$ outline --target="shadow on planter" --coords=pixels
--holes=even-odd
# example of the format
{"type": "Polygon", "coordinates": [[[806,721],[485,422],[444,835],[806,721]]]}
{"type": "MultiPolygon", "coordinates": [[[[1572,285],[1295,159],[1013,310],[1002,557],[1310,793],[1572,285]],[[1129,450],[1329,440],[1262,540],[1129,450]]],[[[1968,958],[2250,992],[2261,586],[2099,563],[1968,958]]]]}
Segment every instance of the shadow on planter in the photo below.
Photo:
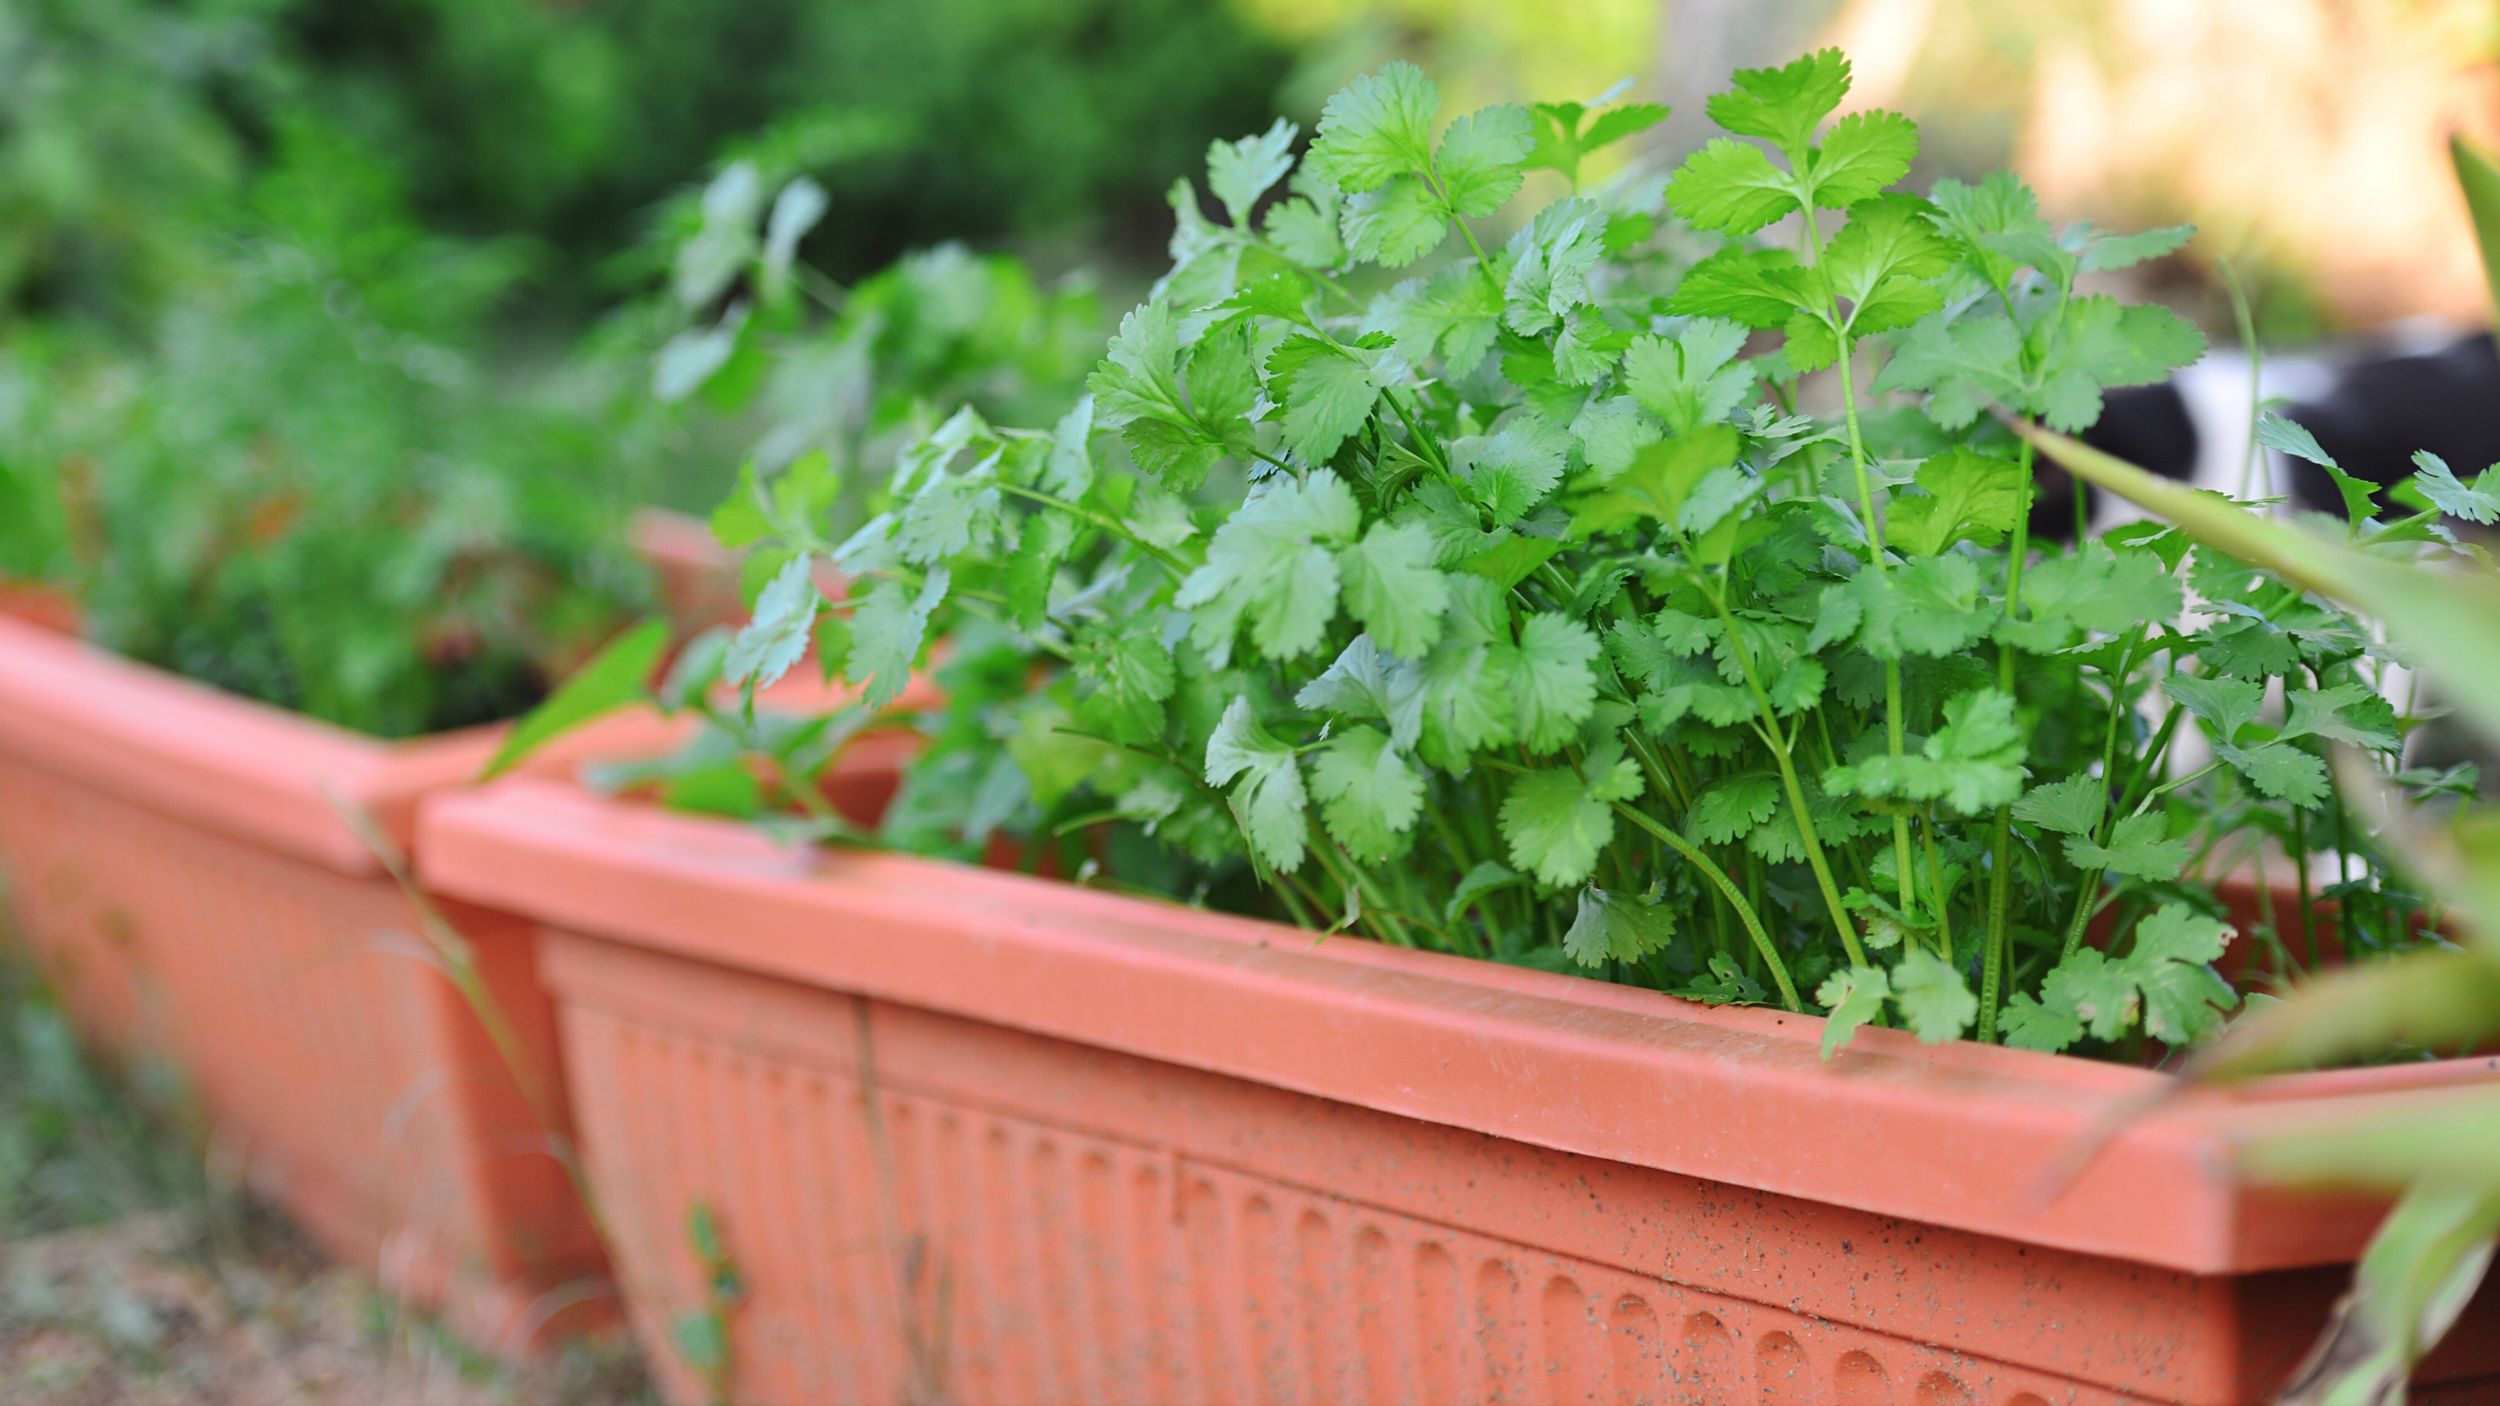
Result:
{"type": "MultiPolygon", "coordinates": [[[[204,687],[80,643],[58,598],[19,588],[0,604],[0,865],[18,929],[88,1040],[119,1056],[158,1055],[185,1071],[218,1140],[232,1146],[255,1189],[295,1213],[334,1254],[375,1274],[389,1291],[445,1312],[470,1340],[511,1355],[614,1313],[605,1259],[562,1159],[571,1148],[554,1022],[526,922],[451,902],[442,907],[510,1035],[515,1066],[438,960],[422,917],[371,845],[367,825],[407,852],[421,796],[471,782],[505,735],[501,726],[386,743],[204,687]]],[[[637,524],[665,586],[701,606],[707,581],[733,578],[728,562],[669,519],[637,524]]],[[[592,727],[552,749],[540,766],[668,745],[676,725],[635,716],[592,727]]]]}
{"type": "MultiPolygon", "coordinates": [[[[2104,1109],[2163,1076],[2136,1069],[1870,1030],[1828,1065],[1817,1057],[1821,1021],[1374,945],[906,856],[796,851],[737,826],[652,812],[537,779],[429,802],[419,833],[430,886],[540,923],[586,1155],[637,1327],[675,1401],[703,1400],[706,1384],[670,1350],[671,1328],[713,1302],[683,1227],[704,1206],[745,1289],[725,1322],[735,1393],[758,1400],[1576,1400],[2232,1403],[2261,1401],[2310,1343],[2380,1207],[2256,1188],[2231,1170],[2242,1139],[2351,1105],[2500,1076],[2500,1061],[2461,1061],[2278,1079],[2232,1095],[2195,1094],[2126,1129],[2063,1197],[2040,1204],[2040,1174],[2104,1109]]],[[[2423,1375],[2466,1401],[2500,1394],[2500,1304],[2490,1292],[2423,1375]]],[[[863,759],[839,783],[853,808],[873,805],[891,762],[863,759]]]]}

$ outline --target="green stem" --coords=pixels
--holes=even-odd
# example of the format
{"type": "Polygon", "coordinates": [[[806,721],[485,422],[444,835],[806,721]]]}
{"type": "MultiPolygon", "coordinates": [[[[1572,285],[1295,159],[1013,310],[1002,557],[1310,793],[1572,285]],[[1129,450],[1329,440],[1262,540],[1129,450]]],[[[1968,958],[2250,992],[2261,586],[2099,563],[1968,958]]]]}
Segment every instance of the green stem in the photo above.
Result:
{"type": "Polygon", "coordinates": [[[1254,445],[1249,447],[1249,451],[1252,456],[1286,473],[1294,476],[1297,480],[1301,478],[1303,471],[1280,457],[1260,449],[1254,445]]]}
{"type": "Polygon", "coordinates": [[[1950,964],[1953,954],[1950,921],[1944,895],[1945,884],[1940,855],[1935,844],[1932,821],[1922,820],[1921,838],[1929,869],[1929,881],[1934,894],[1939,948],[1939,954],[1950,964]]]}
{"type": "Polygon", "coordinates": [[[1802,1012],[1802,1002],[1782,959],[1754,910],[1722,869],[1694,844],[1636,808],[1619,801],[1613,805],[1617,813],[1651,834],[1654,838],[1696,866],[1734,910],[1769,970],[1785,1007],[1792,1012],[1802,1012]]]}
{"type": "MultiPolygon", "coordinates": [[[[1836,351],[1836,371],[1843,399],[1845,431],[1867,540],[1869,567],[1881,576],[1887,571],[1882,530],[1877,514],[1854,384],[1851,340],[1835,301],[1825,309],[1833,323],[1836,351]]],[[[1885,661],[1887,747],[1889,758],[1897,764],[1906,752],[1900,664],[1897,659],[1885,661]]],[[[1900,901],[1905,913],[1914,906],[1914,872],[1912,866],[1909,816],[1894,816],[1894,852],[1900,901]]],[[[1810,205],[1802,212],[1807,243],[1812,259],[1819,264],[1824,252],[1814,209],[1810,205]]]]}
{"type": "MultiPolygon", "coordinates": [[[[2011,898],[2012,839],[2010,807],[2001,805],[1996,812],[1977,1035],[1981,1043],[1994,1043],[2007,947],[2011,898]]],[[[2025,440],[2019,453],[2018,500],[2009,548],[2004,613],[2009,624],[2018,616],[2023,572],[2028,552],[2028,525],[2033,487],[2033,447],[2025,440]]],[[[2010,644],[1999,641],[1998,671],[2000,688],[2011,695],[2015,688],[2013,649],[2010,644]]]]}
{"type": "MultiPolygon", "coordinates": [[[[1898,660],[1888,660],[1885,664],[1887,743],[1890,757],[1899,762],[1905,751],[1901,675],[1898,660]]],[[[1909,816],[1897,812],[1894,816],[1894,851],[1898,891],[1904,912],[1911,911],[1914,905],[1914,885],[1912,881],[1909,816]]]]}
{"type": "Polygon", "coordinates": [[[2127,807],[2137,788],[2147,783],[2164,763],[2168,747],[2174,738],[2181,722],[2188,714],[2184,708],[2173,707],[2164,717],[2139,765],[2131,773],[2125,786],[2117,791],[2117,807],[2127,807]]]}
{"type": "Polygon", "coordinates": [[[2320,953],[2313,917],[2309,865],[2310,849],[2307,838],[2307,807],[2295,806],[2292,811],[2293,866],[2298,904],[2297,914],[2302,947],[2308,972],[2314,974],[2321,969],[2320,953]]]}
{"type": "Polygon", "coordinates": [[[957,585],[951,593],[969,610],[1003,629],[1011,631],[1033,647],[1065,663],[1074,663],[1074,655],[1066,647],[1022,629],[1013,623],[1014,605],[995,593],[957,585]]]}
{"type": "Polygon", "coordinates": [[[1126,525],[1106,515],[1042,491],[1002,481],[997,487],[1010,494],[1075,517],[1128,542],[1163,565],[1176,576],[1186,576],[1190,569],[1187,563],[1167,549],[1139,537],[1126,525]]]}
{"type": "MultiPolygon", "coordinates": [[[[2255,469],[2261,457],[2256,432],[2262,409],[2261,375],[2263,355],[2254,330],[2252,309],[2232,261],[2226,258],[2218,261],[2244,351],[2248,359],[2249,391],[2248,409],[2249,425],[2237,495],[2242,500],[2248,499],[2255,469]]],[[[2272,496],[2271,474],[2269,465],[2267,493],[2272,496]]]]}
{"type": "Polygon", "coordinates": [[[1427,435],[1410,407],[1394,390],[1383,390],[1383,398],[1391,407],[1416,443],[1418,454],[1432,470],[1455,490],[1461,488],[1437,441],[1427,435]]]}
{"type": "Polygon", "coordinates": [[[1760,716],[1765,742],[1774,757],[1807,859],[1831,918],[1854,967],[1865,967],[1868,961],[1841,899],[1807,807],[1802,786],[1794,766],[1790,746],[1739,629],[1722,596],[1703,577],[1697,579],[1716,612],[1760,716]]]}
{"type": "MultiPolygon", "coordinates": [[[[2081,875],[2076,904],[2071,914],[2061,951],[2061,961],[2078,948],[2099,894],[2099,886],[2106,869],[2091,869],[2081,875]]],[[[2141,815],[2159,796],[2190,784],[2215,771],[2221,764],[2216,761],[2186,775],[2152,788],[2128,814],[2141,815]]],[[[2104,817],[2094,832],[2095,842],[2106,846],[2117,812],[2114,806],[2104,817]]]]}

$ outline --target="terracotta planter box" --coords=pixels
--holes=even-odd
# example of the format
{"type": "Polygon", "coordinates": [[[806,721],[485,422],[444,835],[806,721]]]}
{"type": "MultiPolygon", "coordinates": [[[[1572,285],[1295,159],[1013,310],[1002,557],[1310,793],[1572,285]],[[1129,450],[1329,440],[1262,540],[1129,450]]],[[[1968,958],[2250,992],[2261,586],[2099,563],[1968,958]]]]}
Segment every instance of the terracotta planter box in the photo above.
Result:
{"type": "MultiPolygon", "coordinates": [[[[2182,1104],[2131,1127],[2061,1199],[2042,1204],[2040,1171],[2103,1107],[2160,1077],[2137,1069],[1868,1031],[1830,1064],[1816,1057],[1821,1022],[1407,951],[899,856],[798,852],[734,826],[644,811],[534,779],[428,802],[420,832],[429,884],[539,922],[586,1154],[636,1324],[674,1401],[704,1397],[670,1346],[672,1324],[706,1304],[687,1215],[708,1205],[748,1290],[729,1323],[738,1399],[961,1402],[1310,1400],[2009,1403],[2262,1401],[2311,1340],[2377,1210],[2250,1187],[2232,1173],[2234,1144],[2260,1129],[2500,1073],[2488,1060],[2302,1077],[2182,1104]]],[[[2416,1399],[2500,1398],[2500,1303],[2487,1293],[2416,1399]]],[[[872,805],[882,778],[859,769],[850,802],[872,805]]]]}
{"type": "MultiPolygon", "coordinates": [[[[471,782],[505,734],[492,726],[393,744],[312,721],[118,658],[66,636],[57,597],[19,590],[0,603],[0,876],[11,922],[90,1040],[120,1055],[163,1058],[184,1073],[218,1139],[238,1152],[251,1183],[295,1214],[332,1251],[417,1303],[446,1308],[473,1342],[523,1351],[551,1324],[612,1303],[603,1254],[549,1139],[570,1136],[550,1009],[526,923],[451,902],[443,906],[510,1027],[524,1071],[517,1075],[467,1001],[434,962],[416,912],[348,816],[367,815],[407,853],[420,796],[471,782]],[[528,1094],[543,1090],[544,1123],[528,1094]]],[[[672,584],[727,578],[726,559],[655,514],[637,525],[672,584]]],[[[542,763],[660,745],[669,729],[648,718],[624,718],[570,738],[542,763]]]]}

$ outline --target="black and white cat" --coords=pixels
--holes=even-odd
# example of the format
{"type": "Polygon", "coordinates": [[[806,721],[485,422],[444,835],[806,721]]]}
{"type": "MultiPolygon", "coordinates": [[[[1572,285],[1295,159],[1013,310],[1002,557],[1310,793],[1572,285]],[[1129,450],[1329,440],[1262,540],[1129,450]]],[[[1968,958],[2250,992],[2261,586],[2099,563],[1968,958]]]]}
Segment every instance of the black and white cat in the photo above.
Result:
{"type": "MultiPolygon", "coordinates": [[[[2489,332],[2460,336],[2449,323],[2398,324],[2368,341],[2319,353],[2266,357],[2255,371],[2267,401],[2284,417],[2303,426],[2348,473],[2380,485],[2394,485],[2412,474],[2415,450],[2430,450],[2462,473],[2500,462],[2500,349],[2489,332]]],[[[2252,363],[2244,352],[2217,351],[2162,384],[2111,391],[2101,421],[2082,436],[2087,442],[2174,480],[2239,496],[2284,497],[2287,507],[2341,514],[2341,501],[2324,471],[2296,458],[2261,449],[2254,479],[2248,478],[2252,363]]],[[[2032,531],[2064,539],[2074,532],[2071,484],[2062,470],[2044,467],[2032,531]]],[[[2128,506],[2095,492],[2088,492],[2093,531],[2103,530],[2136,516],[2128,506]]]]}
{"type": "MultiPolygon", "coordinates": [[[[2308,431],[2349,474],[2390,487],[2414,473],[2413,453],[2427,449],[2468,475],[2500,460],[2500,347],[2489,332],[2460,336],[2451,324],[2397,325],[2369,341],[2315,354],[2265,358],[2253,368],[2267,404],[2308,431]]],[[[2342,500],[2324,471],[2301,459],[2261,447],[2251,459],[2252,362],[2244,352],[2218,351],[2159,385],[2110,391],[2102,418],[2082,439],[2170,479],[2237,496],[2280,498],[2282,511],[2310,510],[2342,516],[2342,500]]],[[[2073,482],[2061,469],[2042,466],[2032,532],[2070,541],[2074,530],[2073,482]]],[[[2133,505],[2087,488],[2089,529],[2097,533],[2143,516],[2133,505]]],[[[2389,663],[2378,672],[2377,687],[2399,710],[2418,705],[2417,683],[2408,670],[2389,663]]],[[[2416,734],[2408,748],[2453,760],[2472,752],[2463,739],[2416,734]]],[[[2191,733],[2170,754],[2171,767],[2180,774],[2203,763],[2205,748],[2191,733]]]]}

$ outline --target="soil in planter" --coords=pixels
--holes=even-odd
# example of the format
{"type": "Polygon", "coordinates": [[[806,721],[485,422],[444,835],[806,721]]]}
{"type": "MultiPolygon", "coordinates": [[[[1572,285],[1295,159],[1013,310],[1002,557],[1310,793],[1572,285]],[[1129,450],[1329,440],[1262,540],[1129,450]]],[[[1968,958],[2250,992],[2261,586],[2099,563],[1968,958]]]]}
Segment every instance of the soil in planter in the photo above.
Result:
{"type": "MultiPolygon", "coordinates": [[[[223,620],[186,620],[173,632],[128,636],[100,635],[97,642],[129,658],[228,692],[390,740],[432,734],[516,718],[544,699],[556,679],[581,650],[567,646],[556,660],[543,659],[507,641],[489,638],[455,615],[436,623],[423,643],[424,668],[408,678],[408,689],[378,703],[369,716],[350,716],[320,684],[305,677],[300,658],[284,644],[281,625],[267,602],[247,601],[230,606],[223,620]]],[[[354,638],[334,640],[337,651],[353,651],[354,638]]],[[[338,660],[323,659],[324,670],[347,667],[338,660]]]]}

